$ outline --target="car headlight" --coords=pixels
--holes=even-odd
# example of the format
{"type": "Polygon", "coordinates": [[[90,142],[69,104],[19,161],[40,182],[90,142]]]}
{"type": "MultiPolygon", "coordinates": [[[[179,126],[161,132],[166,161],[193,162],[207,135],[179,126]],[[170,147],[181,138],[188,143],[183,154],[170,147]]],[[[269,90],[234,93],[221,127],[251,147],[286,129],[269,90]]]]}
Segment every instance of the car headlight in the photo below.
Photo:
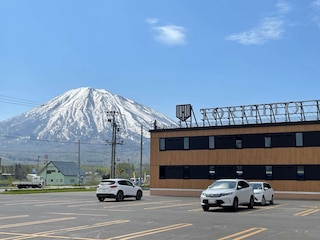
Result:
{"type": "Polygon", "coordinates": [[[233,192],[228,192],[230,193],[221,193],[220,196],[228,196],[233,194],[233,192]]]}

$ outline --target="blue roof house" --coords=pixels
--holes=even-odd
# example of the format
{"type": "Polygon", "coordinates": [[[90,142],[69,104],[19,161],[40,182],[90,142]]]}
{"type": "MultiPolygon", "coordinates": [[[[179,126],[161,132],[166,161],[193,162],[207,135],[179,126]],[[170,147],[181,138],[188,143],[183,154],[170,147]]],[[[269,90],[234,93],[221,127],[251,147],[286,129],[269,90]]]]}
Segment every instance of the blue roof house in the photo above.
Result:
{"type": "Polygon", "coordinates": [[[72,162],[51,161],[43,168],[42,168],[38,174],[40,176],[44,179],[46,187],[47,186],[72,185],[85,184],[86,182],[86,178],[85,171],[80,168],[80,170],[76,163],[72,162]]]}

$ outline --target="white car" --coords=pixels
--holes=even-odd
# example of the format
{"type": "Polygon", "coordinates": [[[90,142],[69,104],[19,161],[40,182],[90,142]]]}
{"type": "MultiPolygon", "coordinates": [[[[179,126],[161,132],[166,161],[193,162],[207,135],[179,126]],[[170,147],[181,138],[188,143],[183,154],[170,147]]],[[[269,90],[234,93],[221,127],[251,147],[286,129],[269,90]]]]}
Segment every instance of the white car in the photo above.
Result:
{"type": "Polygon", "coordinates": [[[115,201],[123,201],[125,197],[126,198],[133,197],[137,200],[141,199],[143,195],[143,192],[141,187],[135,185],[134,183],[127,179],[103,179],[97,187],[96,191],[96,195],[99,201],[104,201],[106,197],[107,198],[113,198],[117,200],[115,201]]]}
{"type": "Polygon", "coordinates": [[[270,184],[267,182],[250,182],[249,184],[251,185],[254,190],[255,203],[262,204],[260,205],[264,205],[268,202],[271,204],[275,203],[274,202],[274,191],[270,184]]]}
{"type": "Polygon", "coordinates": [[[221,179],[216,181],[212,184],[205,190],[201,194],[200,199],[201,205],[204,211],[208,211],[210,207],[232,207],[236,211],[239,205],[244,205],[248,206],[251,210],[254,206],[254,194],[253,189],[246,180],[240,179],[221,179]]]}

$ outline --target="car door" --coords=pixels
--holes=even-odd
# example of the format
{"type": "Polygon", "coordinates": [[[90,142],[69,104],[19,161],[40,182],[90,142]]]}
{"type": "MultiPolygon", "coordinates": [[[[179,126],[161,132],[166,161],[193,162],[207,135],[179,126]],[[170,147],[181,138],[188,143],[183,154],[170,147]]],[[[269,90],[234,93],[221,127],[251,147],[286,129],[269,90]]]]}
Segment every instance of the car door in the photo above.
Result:
{"type": "Polygon", "coordinates": [[[263,188],[265,192],[265,199],[268,201],[270,201],[272,197],[272,190],[271,186],[267,183],[263,183],[263,188]]]}
{"type": "Polygon", "coordinates": [[[248,203],[250,200],[251,194],[251,190],[250,192],[251,186],[250,188],[249,184],[244,181],[239,181],[238,186],[239,186],[238,189],[238,194],[239,202],[240,204],[244,203],[248,203]]]}
{"type": "Polygon", "coordinates": [[[125,182],[127,190],[127,195],[134,196],[136,195],[136,191],[135,186],[131,181],[127,180],[125,182]]]}

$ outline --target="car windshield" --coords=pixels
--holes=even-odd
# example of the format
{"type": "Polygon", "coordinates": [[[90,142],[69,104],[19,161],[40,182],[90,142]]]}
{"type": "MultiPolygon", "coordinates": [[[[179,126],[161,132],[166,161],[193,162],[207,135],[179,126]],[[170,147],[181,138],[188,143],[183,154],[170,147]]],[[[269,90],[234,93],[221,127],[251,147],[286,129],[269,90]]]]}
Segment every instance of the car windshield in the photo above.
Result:
{"type": "Polygon", "coordinates": [[[234,189],[236,186],[236,182],[234,181],[218,181],[209,186],[209,188],[214,189],[234,189]]]}
{"type": "Polygon", "coordinates": [[[250,186],[254,189],[262,189],[262,185],[259,183],[251,183],[250,186]]]}

